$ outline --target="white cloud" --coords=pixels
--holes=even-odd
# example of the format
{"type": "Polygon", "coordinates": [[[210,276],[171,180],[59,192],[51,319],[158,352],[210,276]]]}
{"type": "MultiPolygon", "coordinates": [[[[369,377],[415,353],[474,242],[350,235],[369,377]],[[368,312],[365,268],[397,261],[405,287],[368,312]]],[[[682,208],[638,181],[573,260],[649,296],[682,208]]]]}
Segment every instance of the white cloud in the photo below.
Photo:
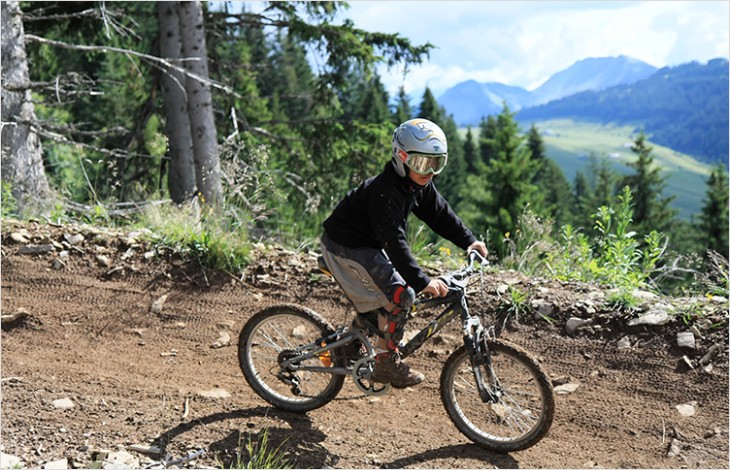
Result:
{"type": "Polygon", "coordinates": [[[406,80],[396,68],[388,74],[382,69],[383,82],[392,94],[402,85],[408,93],[429,86],[436,96],[457,83],[471,78],[480,82],[493,81],[533,89],[553,74],[584,58],[626,55],[658,67],[676,65],[694,60],[703,62],[716,57],[728,57],[730,39],[728,29],[729,2],[723,1],[610,1],[606,2],[570,1],[477,1],[353,1],[345,16],[352,18],[356,26],[367,30],[401,34],[416,44],[430,42],[437,46],[427,63],[420,66],[412,66],[406,80]]]}

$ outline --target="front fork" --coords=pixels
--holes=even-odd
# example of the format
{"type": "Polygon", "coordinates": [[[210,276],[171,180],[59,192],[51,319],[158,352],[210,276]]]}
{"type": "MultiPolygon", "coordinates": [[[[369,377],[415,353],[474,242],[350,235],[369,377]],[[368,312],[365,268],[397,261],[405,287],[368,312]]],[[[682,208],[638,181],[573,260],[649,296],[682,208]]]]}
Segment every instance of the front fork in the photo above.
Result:
{"type": "Polygon", "coordinates": [[[498,401],[498,383],[492,372],[491,354],[488,347],[488,332],[483,327],[478,317],[473,317],[469,316],[464,322],[464,343],[469,356],[472,369],[481,400],[486,403],[493,403],[498,401]],[[486,372],[489,377],[484,377],[486,372]],[[486,382],[489,381],[493,386],[486,382]]]}

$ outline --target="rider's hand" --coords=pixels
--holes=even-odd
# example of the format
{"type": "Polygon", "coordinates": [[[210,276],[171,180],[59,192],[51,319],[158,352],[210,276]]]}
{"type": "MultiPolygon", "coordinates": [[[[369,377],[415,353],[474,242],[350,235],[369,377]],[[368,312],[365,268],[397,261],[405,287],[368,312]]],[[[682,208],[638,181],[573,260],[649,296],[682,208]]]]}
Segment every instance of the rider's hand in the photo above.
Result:
{"type": "Polygon", "coordinates": [[[427,294],[433,297],[441,297],[445,296],[448,292],[448,287],[445,282],[440,279],[432,279],[427,286],[427,287],[423,289],[422,293],[427,294]]]}
{"type": "Polygon", "coordinates": [[[484,242],[480,241],[476,241],[470,245],[467,249],[467,252],[473,250],[478,252],[482,257],[486,258],[488,254],[488,251],[484,242]]]}

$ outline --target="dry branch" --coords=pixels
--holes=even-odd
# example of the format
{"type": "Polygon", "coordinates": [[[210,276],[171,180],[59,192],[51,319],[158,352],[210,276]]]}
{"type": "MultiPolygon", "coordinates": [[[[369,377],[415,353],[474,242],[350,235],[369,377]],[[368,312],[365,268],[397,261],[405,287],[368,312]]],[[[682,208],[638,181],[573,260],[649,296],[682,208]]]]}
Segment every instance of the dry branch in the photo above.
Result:
{"type": "MultiPolygon", "coordinates": [[[[26,41],[39,43],[72,50],[77,50],[89,52],[112,52],[135,56],[154,65],[162,66],[164,68],[177,71],[204,84],[221,90],[238,98],[243,98],[240,94],[236,93],[232,88],[210,79],[191,72],[182,67],[173,64],[162,58],[127,49],[109,46],[87,45],[76,45],[48,39],[29,34],[25,34],[26,41]]],[[[193,60],[197,60],[190,58],[184,58],[180,61],[193,60]]]]}

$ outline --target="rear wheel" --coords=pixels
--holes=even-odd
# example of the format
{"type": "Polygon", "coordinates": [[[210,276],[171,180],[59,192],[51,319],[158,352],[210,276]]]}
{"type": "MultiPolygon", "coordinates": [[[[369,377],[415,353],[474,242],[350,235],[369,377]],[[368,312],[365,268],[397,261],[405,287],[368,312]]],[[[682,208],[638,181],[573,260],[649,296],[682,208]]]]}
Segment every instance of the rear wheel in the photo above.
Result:
{"type": "Polygon", "coordinates": [[[552,424],[555,406],[551,383],[539,364],[522,349],[505,341],[496,339],[488,342],[492,362],[491,367],[479,366],[479,371],[485,386],[492,394],[492,400],[483,401],[476,383],[476,378],[467,350],[462,346],[451,355],[444,366],[440,382],[442,401],[451,420],[461,432],[478,445],[497,452],[509,452],[522,450],[532,446],[544,437],[552,424]]]}
{"type": "MultiPolygon", "coordinates": [[[[265,400],[278,408],[295,412],[305,412],[321,407],[335,398],[343,386],[344,376],[323,372],[306,371],[283,368],[279,365],[284,361],[304,355],[318,347],[316,340],[334,333],[334,329],[320,316],[312,310],[297,305],[281,305],[268,308],[257,313],[246,323],[239,336],[238,351],[239,364],[245,378],[254,391],[265,400]]],[[[341,350],[337,349],[295,363],[298,365],[316,367],[344,367],[346,360],[341,350]]]]}

